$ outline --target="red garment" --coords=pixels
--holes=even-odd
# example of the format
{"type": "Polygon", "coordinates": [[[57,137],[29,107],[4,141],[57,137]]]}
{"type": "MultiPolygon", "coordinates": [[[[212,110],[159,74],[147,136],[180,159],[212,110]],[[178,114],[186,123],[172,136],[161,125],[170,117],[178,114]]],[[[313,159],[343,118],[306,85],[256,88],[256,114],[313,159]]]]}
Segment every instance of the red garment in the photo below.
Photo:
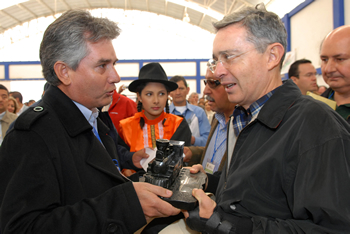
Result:
{"type": "Polygon", "coordinates": [[[126,144],[130,146],[130,151],[135,152],[146,147],[152,147],[152,134],[151,129],[154,128],[155,139],[166,139],[170,140],[173,135],[184,119],[180,117],[172,114],[165,113],[164,110],[161,115],[157,118],[153,120],[148,120],[144,114],[144,111],[137,113],[132,117],[120,121],[120,126],[119,133],[120,131],[120,136],[126,144]],[[140,120],[142,116],[145,121],[144,129],[141,129],[140,124],[140,120]],[[166,120],[163,125],[163,119],[167,119],[166,120]],[[150,127],[153,125],[155,127],[150,127]]]}
{"type": "Polygon", "coordinates": [[[114,91],[112,104],[110,106],[108,112],[113,123],[119,134],[119,123],[120,121],[129,117],[134,116],[135,113],[137,113],[137,107],[136,103],[132,100],[114,91]]]}

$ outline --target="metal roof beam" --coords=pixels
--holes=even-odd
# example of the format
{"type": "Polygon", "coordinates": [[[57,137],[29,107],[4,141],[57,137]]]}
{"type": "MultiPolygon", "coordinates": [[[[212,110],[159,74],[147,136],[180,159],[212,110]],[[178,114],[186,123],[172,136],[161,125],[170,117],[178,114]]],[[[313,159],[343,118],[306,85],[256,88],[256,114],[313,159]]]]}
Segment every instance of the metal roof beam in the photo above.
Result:
{"type": "Polygon", "coordinates": [[[52,15],[55,15],[55,13],[46,3],[41,0],[37,0],[37,2],[38,2],[50,11],[52,15]]]}
{"type": "Polygon", "coordinates": [[[18,23],[22,23],[22,22],[14,17],[8,13],[2,10],[0,10],[0,13],[3,14],[3,15],[8,17],[14,20],[18,23]]]}
{"type": "Polygon", "coordinates": [[[217,0],[214,0],[206,6],[210,7],[217,2],[217,0]]]}
{"type": "Polygon", "coordinates": [[[23,10],[27,11],[28,12],[33,16],[36,18],[37,18],[39,17],[30,10],[22,4],[21,3],[16,5],[23,10]]]}
{"type": "Polygon", "coordinates": [[[206,15],[206,14],[203,13],[200,21],[198,24],[199,27],[202,23],[206,15]]]}
{"type": "Polygon", "coordinates": [[[69,11],[70,10],[73,9],[67,4],[65,0],[60,0],[66,7],[69,11]]]}
{"type": "Polygon", "coordinates": [[[254,5],[249,2],[248,2],[245,0],[237,0],[239,1],[246,5],[247,6],[254,7],[254,5]]]}
{"type": "Polygon", "coordinates": [[[228,14],[230,14],[236,2],[236,0],[234,0],[228,10],[229,11],[225,11],[225,15],[228,14]]]}
{"type": "Polygon", "coordinates": [[[112,8],[112,5],[110,1],[108,0],[106,0],[107,3],[109,8],[112,8]]]}
{"type": "Polygon", "coordinates": [[[165,10],[164,15],[167,15],[168,2],[169,1],[165,0],[165,10]]]}
{"type": "Polygon", "coordinates": [[[89,8],[93,8],[92,7],[88,0],[85,0],[85,1],[89,8]]]}

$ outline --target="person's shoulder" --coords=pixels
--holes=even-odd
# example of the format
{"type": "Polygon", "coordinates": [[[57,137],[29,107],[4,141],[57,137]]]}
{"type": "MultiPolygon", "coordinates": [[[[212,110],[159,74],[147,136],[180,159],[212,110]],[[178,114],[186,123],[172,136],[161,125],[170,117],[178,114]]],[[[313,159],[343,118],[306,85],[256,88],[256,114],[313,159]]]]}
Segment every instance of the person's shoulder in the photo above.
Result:
{"type": "Polygon", "coordinates": [[[183,116],[179,116],[174,114],[169,113],[165,113],[165,117],[166,119],[181,120],[181,121],[185,118],[183,116]]]}
{"type": "Polygon", "coordinates": [[[198,106],[192,105],[193,104],[188,104],[191,108],[193,111],[194,113],[195,111],[196,115],[204,115],[206,116],[204,109],[198,106]]]}
{"type": "Polygon", "coordinates": [[[119,125],[124,125],[129,124],[137,119],[138,119],[141,117],[137,114],[141,112],[137,112],[136,114],[135,112],[135,115],[124,119],[120,120],[119,125]]]}
{"type": "Polygon", "coordinates": [[[9,119],[11,123],[12,122],[17,118],[17,115],[8,111],[6,111],[6,115],[9,119]]]}
{"type": "Polygon", "coordinates": [[[44,106],[42,105],[37,105],[39,106],[32,107],[28,107],[28,110],[24,112],[16,119],[15,128],[15,129],[22,130],[28,130],[37,122],[44,116],[49,113],[48,109],[44,106]]]}

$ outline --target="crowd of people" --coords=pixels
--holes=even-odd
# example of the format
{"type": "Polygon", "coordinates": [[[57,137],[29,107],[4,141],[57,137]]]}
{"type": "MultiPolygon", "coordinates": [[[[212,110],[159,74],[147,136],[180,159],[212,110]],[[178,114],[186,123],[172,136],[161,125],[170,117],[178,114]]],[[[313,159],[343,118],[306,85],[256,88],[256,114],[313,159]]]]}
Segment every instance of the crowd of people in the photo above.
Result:
{"type": "Polygon", "coordinates": [[[138,96],[136,103],[116,91],[115,84],[121,80],[114,64],[119,60],[111,42],[121,34],[117,23],[104,18],[98,18],[83,10],[69,10],[56,19],[45,31],[40,48],[40,60],[47,85],[41,100],[28,108],[16,92],[9,92],[5,86],[0,85],[1,148],[0,155],[0,234],[15,233],[168,233],[178,220],[186,223],[186,233],[244,234],[249,233],[350,233],[350,127],[350,26],[342,26],[329,33],[322,42],[320,53],[322,75],[328,87],[326,91],[320,91],[316,81],[317,70],[308,59],[297,60],[290,67],[288,80],[282,81],[280,74],[287,47],[287,35],[284,25],[277,15],[266,10],[262,3],[254,7],[248,7],[228,15],[214,24],[216,34],[213,44],[213,58],[208,61],[203,94],[191,93],[185,77],[179,75],[169,78],[160,63],[148,63],[141,68],[138,77],[127,88],[138,96]],[[208,178],[206,188],[189,191],[199,202],[194,210],[181,210],[162,199],[173,196],[170,189],[142,182],[142,160],[148,158],[146,148],[154,148],[157,139],[178,140],[185,142],[183,162],[190,166],[191,173],[205,173],[208,178]],[[308,92],[314,92],[336,103],[335,109],[309,96],[308,92]],[[215,193],[215,199],[205,193],[215,193]]]}

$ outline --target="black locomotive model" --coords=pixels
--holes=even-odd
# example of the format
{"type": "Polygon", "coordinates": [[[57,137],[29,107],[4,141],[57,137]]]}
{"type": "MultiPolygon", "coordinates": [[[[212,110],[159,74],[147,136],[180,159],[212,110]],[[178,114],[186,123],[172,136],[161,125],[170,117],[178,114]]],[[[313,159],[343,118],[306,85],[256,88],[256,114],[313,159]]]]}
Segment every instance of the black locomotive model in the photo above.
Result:
{"type": "Polygon", "coordinates": [[[194,188],[198,188],[202,189],[206,182],[206,174],[200,172],[195,174],[190,173],[189,169],[183,167],[183,157],[184,141],[177,141],[162,139],[157,139],[156,144],[157,148],[155,160],[148,165],[147,173],[144,176],[145,182],[160,186],[172,190],[174,194],[169,198],[161,198],[163,199],[179,209],[190,210],[194,209],[197,205],[197,200],[192,195],[192,191],[194,188]]]}

